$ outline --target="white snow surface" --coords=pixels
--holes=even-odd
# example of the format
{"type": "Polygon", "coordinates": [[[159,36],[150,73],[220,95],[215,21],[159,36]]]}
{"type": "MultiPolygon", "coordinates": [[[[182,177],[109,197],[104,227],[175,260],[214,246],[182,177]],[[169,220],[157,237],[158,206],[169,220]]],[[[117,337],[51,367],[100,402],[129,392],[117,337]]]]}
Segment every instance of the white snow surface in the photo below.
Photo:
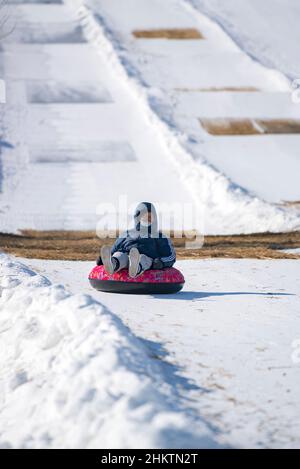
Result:
{"type": "MultiPolygon", "coordinates": [[[[218,25],[182,0],[148,0],[105,1],[99,0],[66,0],[61,4],[18,3],[11,6],[10,12],[16,26],[12,34],[3,39],[0,54],[1,72],[7,83],[7,104],[2,108],[1,161],[0,230],[16,232],[21,229],[94,229],[99,219],[99,205],[104,204],[122,209],[118,206],[119,196],[126,196],[129,207],[142,200],[152,200],[169,212],[172,204],[191,205],[197,215],[192,227],[207,233],[242,233],[269,231],[285,231],[299,229],[300,216],[298,211],[275,205],[284,200],[298,200],[300,196],[297,175],[300,169],[298,156],[299,136],[277,136],[213,138],[199,125],[199,118],[210,116],[213,108],[216,117],[230,114],[241,117],[248,113],[252,117],[300,117],[300,106],[291,104],[289,82],[281,73],[266,68],[249,58],[218,25]],[[135,40],[131,29],[151,27],[197,27],[206,39],[198,41],[135,40]],[[197,89],[228,86],[254,86],[260,89],[256,97],[243,93],[203,93],[197,89]]],[[[107,217],[107,227],[114,228],[115,219],[112,208],[107,217]]]]}
{"type": "Polygon", "coordinates": [[[187,381],[176,376],[171,367],[155,358],[146,343],[133,335],[116,316],[89,295],[72,295],[61,285],[53,285],[43,276],[37,274],[23,264],[1,253],[0,258],[0,328],[1,340],[0,366],[1,370],[0,385],[1,392],[0,411],[0,448],[96,448],[219,447],[217,439],[204,420],[189,411],[187,400],[182,397],[187,381]]]}
{"type": "Polygon", "coordinates": [[[300,255],[300,248],[291,248],[293,249],[288,249],[282,250],[286,253],[291,254],[300,255]]]}
{"type": "MultiPolygon", "coordinates": [[[[27,264],[42,275],[47,275],[53,283],[63,283],[69,291],[87,293],[116,313],[124,323],[140,338],[146,340],[154,356],[174,367],[178,375],[190,384],[184,386],[184,394],[190,405],[190,411],[195,418],[205,419],[213,428],[216,440],[231,447],[276,448],[300,448],[299,399],[300,371],[300,325],[299,321],[300,301],[300,261],[296,260],[213,260],[181,261],[176,264],[187,280],[183,291],[175,295],[152,296],[120,295],[97,292],[90,287],[87,278],[93,263],[31,260],[26,260],[27,264]]],[[[171,382],[176,395],[177,381],[165,374],[166,386],[171,382]]],[[[169,433],[161,443],[169,446],[171,442],[169,433]]],[[[143,353],[143,361],[150,362],[143,353]]],[[[141,399],[149,399],[149,393],[141,399]]]]}
{"type": "Polygon", "coordinates": [[[300,78],[300,69],[298,49],[297,45],[300,40],[299,20],[300,12],[300,5],[298,0],[228,0],[224,1],[220,0],[187,0],[193,5],[219,23],[232,38],[249,54],[262,63],[269,67],[278,69],[291,78],[300,78]]]}

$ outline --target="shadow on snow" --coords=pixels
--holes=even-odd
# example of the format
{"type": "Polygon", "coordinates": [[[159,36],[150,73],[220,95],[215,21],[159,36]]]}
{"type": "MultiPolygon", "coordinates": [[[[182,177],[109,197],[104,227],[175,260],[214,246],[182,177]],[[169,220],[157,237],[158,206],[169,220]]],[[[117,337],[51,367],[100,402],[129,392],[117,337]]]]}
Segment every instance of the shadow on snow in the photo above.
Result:
{"type": "Polygon", "coordinates": [[[152,295],[153,298],[161,299],[184,300],[197,300],[214,297],[233,296],[265,296],[265,297],[295,296],[295,294],[291,293],[266,292],[211,292],[189,291],[181,291],[181,292],[174,294],[156,295],[152,295]]]}

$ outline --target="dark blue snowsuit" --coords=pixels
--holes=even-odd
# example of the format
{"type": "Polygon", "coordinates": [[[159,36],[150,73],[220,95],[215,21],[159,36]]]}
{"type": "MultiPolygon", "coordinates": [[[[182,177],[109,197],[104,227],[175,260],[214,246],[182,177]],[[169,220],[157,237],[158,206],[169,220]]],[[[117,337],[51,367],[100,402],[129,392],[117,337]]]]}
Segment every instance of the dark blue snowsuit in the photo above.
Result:
{"type": "Polygon", "coordinates": [[[136,209],[134,216],[135,228],[131,230],[128,230],[119,237],[114,244],[112,250],[112,255],[117,252],[129,253],[130,249],[137,248],[139,252],[153,259],[153,263],[152,268],[157,269],[172,267],[176,260],[176,254],[171,240],[161,233],[158,229],[158,222],[155,208],[151,203],[143,202],[136,209]],[[146,213],[151,213],[152,219],[151,225],[146,227],[141,224],[140,220],[146,213]]]}

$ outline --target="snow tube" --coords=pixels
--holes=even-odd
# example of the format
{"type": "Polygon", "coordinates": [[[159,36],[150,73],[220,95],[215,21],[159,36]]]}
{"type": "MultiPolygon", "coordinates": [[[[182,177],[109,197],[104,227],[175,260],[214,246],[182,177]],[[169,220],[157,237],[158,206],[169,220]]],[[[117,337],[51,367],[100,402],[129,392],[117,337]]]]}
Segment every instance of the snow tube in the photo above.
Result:
{"type": "Polygon", "coordinates": [[[127,268],[111,275],[106,272],[103,266],[94,267],[89,276],[89,280],[92,287],[99,291],[117,293],[146,294],[162,294],[175,293],[181,290],[185,282],[184,278],[180,271],[175,268],[168,268],[161,270],[148,270],[143,274],[135,278],[129,277],[127,268]]]}

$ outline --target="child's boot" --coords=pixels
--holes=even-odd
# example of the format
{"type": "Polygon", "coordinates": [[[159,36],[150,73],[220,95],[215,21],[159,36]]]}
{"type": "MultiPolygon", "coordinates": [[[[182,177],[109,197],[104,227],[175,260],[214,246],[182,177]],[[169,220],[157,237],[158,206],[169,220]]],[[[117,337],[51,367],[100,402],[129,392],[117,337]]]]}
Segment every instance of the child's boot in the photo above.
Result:
{"type": "Polygon", "coordinates": [[[119,268],[119,263],[117,259],[111,256],[111,250],[110,246],[102,246],[101,251],[101,258],[105,269],[107,273],[111,275],[116,272],[119,268]]]}
{"type": "Polygon", "coordinates": [[[152,265],[153,261],[152,259],[147,256],[143,254],[140,254],[137,248],[133,248],[130,250],[129,257],[129,276],[133,278],[134,278],[144,273],[145,271],[150,269],[152,265]]]}
{"type": "Polygon", "coordinates": [[[141,257],[139,252],[137,248],[133,248],[130,250],[129,257],[129,276],[133,278],[134,278],[140,274],[141,274],[141,272],[140,257],[141,257]]]}

